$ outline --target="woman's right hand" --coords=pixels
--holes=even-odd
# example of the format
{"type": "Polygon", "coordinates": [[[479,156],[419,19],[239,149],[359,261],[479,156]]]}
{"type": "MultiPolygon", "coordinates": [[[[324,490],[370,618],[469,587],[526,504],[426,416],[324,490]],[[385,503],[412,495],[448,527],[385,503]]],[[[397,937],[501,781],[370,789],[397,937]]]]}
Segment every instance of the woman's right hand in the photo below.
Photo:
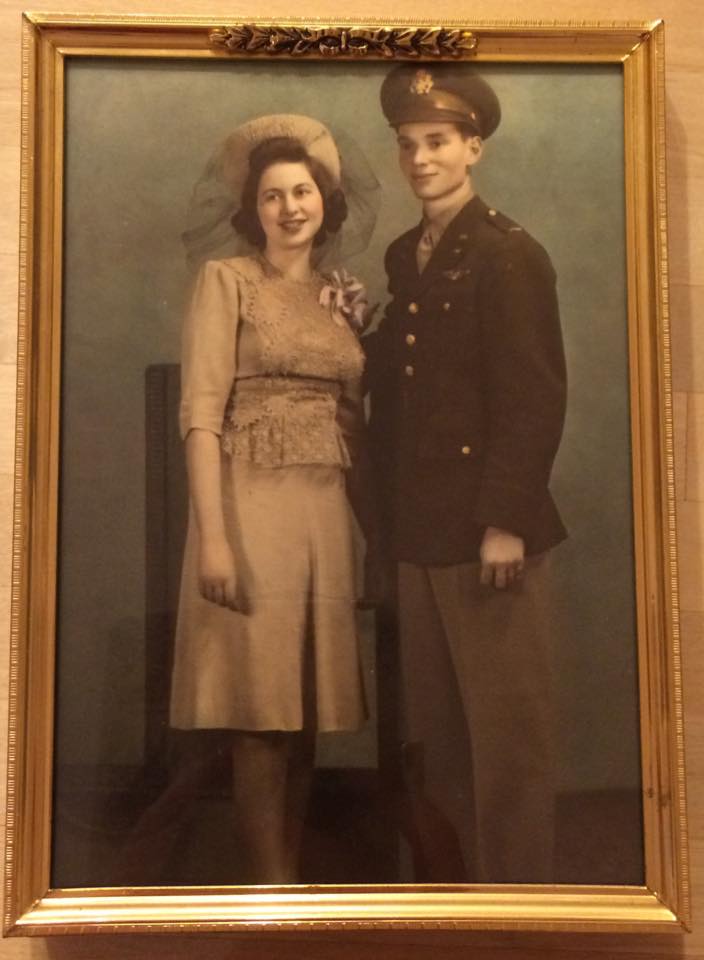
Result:
{"type": "Polygon", "coordinates": [[[201,544],[199,560],[199,590],[204,599],[234,611],[238,609],[236,597],[237,591],[236,572],[233,554],[227,539],[223,538],[203,541],[201,544]]]}

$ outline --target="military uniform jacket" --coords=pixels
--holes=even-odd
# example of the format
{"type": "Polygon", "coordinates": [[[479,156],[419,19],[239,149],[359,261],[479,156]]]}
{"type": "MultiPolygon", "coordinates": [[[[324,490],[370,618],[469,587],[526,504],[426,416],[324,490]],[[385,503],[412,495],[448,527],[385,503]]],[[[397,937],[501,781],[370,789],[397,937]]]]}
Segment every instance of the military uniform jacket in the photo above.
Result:
{"type": "Polygon", "coordinates": [[[524,538],[528,554],[540,553],[567,535],[547,486],[563,428],[566,394],[565,366],[553,267],[545,250],[525,231],[475,196],[448,225],[422,274],[417,271],[416,252],[421,233],[420,225],[393,241],[386,254],[386,267],[392,299],[377,331],[364,338],[371,403],[370,432],[386,530],[397,559],[426,564],[452,564],[476,559],[486,526],[500,527],[524,538]]]}

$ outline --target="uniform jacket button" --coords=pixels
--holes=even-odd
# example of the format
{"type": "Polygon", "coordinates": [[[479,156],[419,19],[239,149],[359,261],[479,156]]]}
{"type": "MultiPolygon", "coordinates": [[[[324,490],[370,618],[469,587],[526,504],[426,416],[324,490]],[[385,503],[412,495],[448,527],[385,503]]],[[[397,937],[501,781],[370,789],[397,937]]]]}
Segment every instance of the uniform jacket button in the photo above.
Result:
{"type": "Polygon", "coordinates": [[[407,333],[405,340],[407,345],[412,346],[416,343],[416,338],[414,334],[410,333],[408,335],[407,333]]]}
{"type": "Polygon", "coordinates": [[[419,310],[419,307],[417,303],[413,302],[411,302],[408,306],[408,312],[412,314],[417,314],[419,310]]]}
{"type": "Polygon", "coordinates": [[[405,372],[406,376],[411,377],[414,375],[414,367],[411,365],[407,365],[405,368],[405,372]]]}
{"type": "Polygon", "coordinates": [[[441,308],[445,311],[449,311],[451,307],[451,303],[449,302],[444,302],[441,308]]]}
{"type": "Polygon", "coordinates": [[[468,456],[471,452],[471,447],[468,445],[464,445],[461,449],[461,451],[463,455],[468,456]]]}

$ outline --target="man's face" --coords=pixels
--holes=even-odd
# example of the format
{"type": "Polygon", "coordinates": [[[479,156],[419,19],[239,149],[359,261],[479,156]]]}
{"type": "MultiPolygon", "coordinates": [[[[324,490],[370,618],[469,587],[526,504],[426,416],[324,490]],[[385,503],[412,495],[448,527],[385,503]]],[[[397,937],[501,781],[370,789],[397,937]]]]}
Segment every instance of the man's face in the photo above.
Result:
{"type": "Polygon", "coordinates": [[[403,123],[398,127],[397,136],[400,167],[417,197],[426,202],[449,196],[466,182],[468,175],[468,168],[478,160],[481,153],[481,140],[478,136],[465,138],[455,124],[448,122],[422,123],[403,123]]]}

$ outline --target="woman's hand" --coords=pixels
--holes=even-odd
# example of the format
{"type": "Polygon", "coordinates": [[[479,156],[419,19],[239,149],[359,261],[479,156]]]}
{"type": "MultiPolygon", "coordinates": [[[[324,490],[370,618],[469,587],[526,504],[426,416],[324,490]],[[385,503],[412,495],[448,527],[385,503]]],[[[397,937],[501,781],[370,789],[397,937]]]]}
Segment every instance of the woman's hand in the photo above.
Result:
{"type": "Polygon", "coordinates": [[[234,557],[227,538],[222,503],[220,437],[207,429],[192,428],[186,438],[186,455],[190,494],[200,541],[198,578],[200,594],[208,601],[232,610],[243,609],[237,602],[237,573],[234,557]]]}
{"type": "Polygon", "coordinates": [[[236,597],[237,589],[236,569],[233,554],[228,542],[225,538],[212,538],[201,542],[199,561],[199,590],[204,599],[234,611],[238,609],[236,597]]]}
{"type": "Polygon", "coordinates": [[[480,558],[481,562],[480,583],[486,585],[492,585],[499,589],[504,589],[511,586],[514,582],[522,577],[524,569],[525,548],[523,539],[507,531],[494,527],[489,526],[486,530],[480,548],[480,558]]]}

